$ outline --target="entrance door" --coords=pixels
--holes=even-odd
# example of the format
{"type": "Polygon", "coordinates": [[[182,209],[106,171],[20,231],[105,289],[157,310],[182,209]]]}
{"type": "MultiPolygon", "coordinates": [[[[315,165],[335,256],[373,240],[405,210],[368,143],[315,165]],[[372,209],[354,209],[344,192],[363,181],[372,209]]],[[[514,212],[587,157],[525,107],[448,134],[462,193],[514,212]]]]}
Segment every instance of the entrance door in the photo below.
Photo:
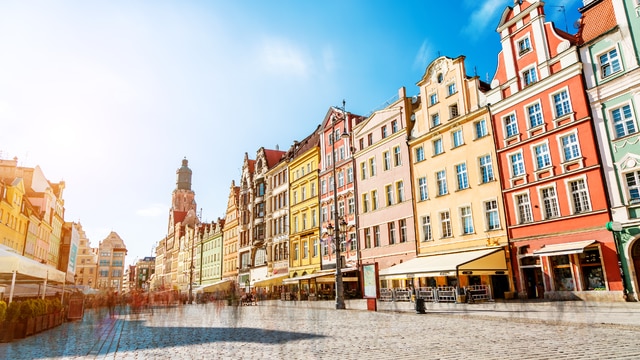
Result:
{"type": "Polygon", "coordinates": [[[540,299],[544,298],[544,290],[542,272],[540,268],[537,267],[533,268],[524,268],[523,271],[525,279],[525,287],[527,294],[527,298],[533,299],[539,298],[540,299]]]}
{"type": "MultiPolygon", "coordinates": [[[[632,248],[631,254],[632,260],[631,260],[634,267],[634,272],[636,275],[636,277],[635,282],[636,280],[635,287],[636,289],[640,289],[640,281],[639,277],[640,271],[640,241],[636,240],[632,248]]],[[[637,298],[640,294],[636,294],[637,298]]],[[[632,291],[634,290],[630,289],[628,290],[632,291]]],[[[633,281],[633,279],[630,280],[633,281]]]]}
{"type": "Polygon", "coordinates": [[[509,290],[509,280],[507,275],[493,275],[490,276],[492,284],[493,297],[496,299],[504,299],[504,292],[509,290]]]}

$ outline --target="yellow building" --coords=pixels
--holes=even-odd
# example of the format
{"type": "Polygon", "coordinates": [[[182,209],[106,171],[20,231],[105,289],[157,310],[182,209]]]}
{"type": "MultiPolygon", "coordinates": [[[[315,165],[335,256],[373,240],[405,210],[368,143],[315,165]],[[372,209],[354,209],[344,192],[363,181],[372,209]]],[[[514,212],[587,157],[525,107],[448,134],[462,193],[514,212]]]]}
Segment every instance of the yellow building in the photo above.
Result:
{"type": "Polygon", "coordinates": [[[22,178],[3,178],[0,184],[0,192],[1,196],[0,203],[0,238],[1,243],[16,250],[20,255],[24,253],[27,232],[29,221],[29,217],[26,210],[29,206],[25,191],[25,185],[22,178]]]}
{"type": "Polygon", "coordinates": [[[512,288],[509,274],[506,229],[501,191],[497,175],[496,161],[490,117],[483,92],[489,87],[477,77],[466,77],[463,56],[457,58],[439,57],[428,66],[423,77],[418,83],[420,90],[420,107],[416,112],[409,142],[412,166],[418,258],[381,272],[381,278],[403,275],[417,278],[416,285],[425,291],[436,287],[485,289],[487,297],[501,297],[512,288]]]}
{"type": "Polygon", "coordinates": [[[98,262],[97,249],[91,248],[90,242],[80,224],[78,224],[79,244],[76,261],[76,271],[75,284],[89,287],[90,288],[95,288],[97,281],[97,264],[98,262]]]}
{"type": "Polygon", "coordinates": [[[235,185],[235,181],[232,180],[227,201],[227,207],[223,232],[222,277],[223,280],[227,280],[234,283],[237,279],[239,262],[238,264],[239,218],[239,195],[240,187],[235,185]]]}
{"type": "Polygon", "coordinates": [[[319,210],[318,183],[318,169],[320,158],[320,149],[319,145],[320,133],[318,128],[312,134],[300,142],[296,142],[291,150],[291,159],[289,165],[290,193],[289,202],[290,206],[289,271],[289,278],[286,283],[291,284],[292,282],[300,288],[292,291],[299,290],[302,298],[307,294],[315,292],[314,282],[304,281],[296,282],[295,278],[315,273],[321,269],[319,210]]]}

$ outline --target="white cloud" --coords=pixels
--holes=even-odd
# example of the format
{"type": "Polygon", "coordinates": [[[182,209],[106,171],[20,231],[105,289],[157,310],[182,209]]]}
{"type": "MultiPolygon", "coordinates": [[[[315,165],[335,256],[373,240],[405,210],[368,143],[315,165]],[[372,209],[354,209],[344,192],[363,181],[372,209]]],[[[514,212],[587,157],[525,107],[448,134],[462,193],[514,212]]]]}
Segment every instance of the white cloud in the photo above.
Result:
{"type": "Polygon", "coordinates": [[[135,214],[142,217],[156,217],[161,215],[166,214],[167,209],[169,208],[167,205],[163,204],[152,204],[147,207],[142,209],[138,209],[135,214]]]}
{"type": "MultiPolygon", "coordinates": [[[[471,13],[467,25],[462,28],[461,32],[466,35],[472,38],[476,38],[480,34],[487,30],[487,26],[489,25],[489,21],[496,22],[497,17],[496,13],[505,9],[507,4],[502,0],[488,0],[481,4],[481,6],[471,13]]],[[[479,4],[478,2],[474,2],[475,5],[479,4]]],[[[493,25],[497,26],[497,22],[493,25]]]]}
{"type": "Polygon", "coordinates": [[[414,68],[418,69],[423,70],[427,67],[430,62],[434,60],[434,51],[426,39],[422,44],[418,52],[415,57],[414,62],[414,68]]]}
{"type": "Polygon", "coordinates": [[[281,74],[305,78],[308,74],[310,70],[310,62],[305,54],[298,48],[294,45],[289,43],[285,40],[273,38],[265,38],[258,52],[258,59],[265,71],[276,74],[281,74]]]}

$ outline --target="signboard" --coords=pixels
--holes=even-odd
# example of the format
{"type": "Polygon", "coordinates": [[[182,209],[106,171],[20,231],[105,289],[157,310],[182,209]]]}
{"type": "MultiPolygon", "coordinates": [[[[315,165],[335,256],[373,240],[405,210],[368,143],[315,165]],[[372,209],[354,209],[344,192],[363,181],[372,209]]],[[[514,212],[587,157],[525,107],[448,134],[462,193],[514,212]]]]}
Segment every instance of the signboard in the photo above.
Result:
{"type": "Polygon", "coordinates": [[[364,294],[364,298],[377,298],[378,293],[377,278],[377,264],[368,264],[363,266],[363,278],[364,294]]]}

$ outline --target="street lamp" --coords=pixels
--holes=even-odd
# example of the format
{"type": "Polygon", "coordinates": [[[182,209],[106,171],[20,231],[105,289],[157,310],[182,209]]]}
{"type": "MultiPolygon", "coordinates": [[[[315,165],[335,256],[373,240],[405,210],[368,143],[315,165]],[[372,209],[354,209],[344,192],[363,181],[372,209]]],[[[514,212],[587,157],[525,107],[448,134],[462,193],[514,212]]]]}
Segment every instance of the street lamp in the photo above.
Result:
{"type": "MultiPolygon", "coordinates": [[[[338,224],[338,204],[337,187],[336,164],[337,159],[336,155],[335,146],[337,139],[335,136],[335,129],[336,119],[334,115],[332,118],[332,133],[331,137],[332,149],[332,165],[334,208],[334,227],[330,223],[327,228],[327,231],[334,241],[336,252],[335,250],[336,262],[335,286],[336,294],[336,309],[345,309],[344,296],[344,291],[341,267],[341,253],[340,232],[345,232],[347,223],[342,220],[342,223],[338,224]],[[335,237],[333,235],[335,229],[335,237]]],[[[343,99],[343,112],[345,127],[347,122],[346,113],[344,110],[345,102],[343,99]]],[[[345,138],[349,136],[350,135],[345,130],[340,137],[345,138]]]]}

